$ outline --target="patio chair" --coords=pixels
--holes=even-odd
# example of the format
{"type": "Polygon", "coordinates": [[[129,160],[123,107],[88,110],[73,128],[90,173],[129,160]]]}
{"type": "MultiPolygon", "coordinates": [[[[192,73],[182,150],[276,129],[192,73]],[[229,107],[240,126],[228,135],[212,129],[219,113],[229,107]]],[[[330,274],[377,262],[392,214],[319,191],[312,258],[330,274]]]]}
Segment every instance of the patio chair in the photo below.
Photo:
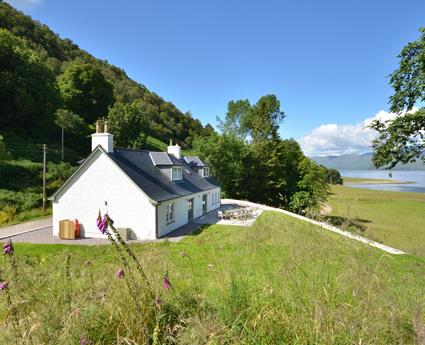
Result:
{"type": "Polygon", "coordinates": [[[220,220],[224,219],[224,216],[223,211],[218,211],[218,219],[220,220]]]}

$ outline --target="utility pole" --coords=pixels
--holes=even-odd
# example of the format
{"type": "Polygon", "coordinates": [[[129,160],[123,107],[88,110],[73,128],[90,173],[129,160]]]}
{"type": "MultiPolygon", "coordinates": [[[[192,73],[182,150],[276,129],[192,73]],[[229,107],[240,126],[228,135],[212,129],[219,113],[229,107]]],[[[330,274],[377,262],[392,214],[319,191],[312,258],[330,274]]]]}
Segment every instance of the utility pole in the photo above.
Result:
{"type": "Polygon", "coordinates": [[[47,145],[45,144],[43,144],[43,203],[42,208],[44,213],[46,209],[46,173],[47,155],[47,145]]]}
{"type": "Polygon", "coordinates": [[[61,151],[62,160],[63,162],[64,158],[64,127],[61,127],[62,131],[61,141],[61,145],[62,153],[61,151]]]}

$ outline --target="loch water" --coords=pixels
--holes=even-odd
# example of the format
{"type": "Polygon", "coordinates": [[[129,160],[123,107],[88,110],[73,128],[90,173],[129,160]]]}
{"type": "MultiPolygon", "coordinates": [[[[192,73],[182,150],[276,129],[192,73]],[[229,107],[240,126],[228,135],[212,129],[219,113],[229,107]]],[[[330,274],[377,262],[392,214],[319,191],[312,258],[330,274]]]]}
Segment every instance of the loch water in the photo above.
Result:
{"type": "Polygon", "coordinates": [[[358,183],[350,185],[350,187],[389,191],[425,193],[425,170],[353,170],[340,170],[341,176],[361,178],[380,179],[384,179],[405,182],[413,182],[411,183],[378,184],[366,184],[358,183]]]}

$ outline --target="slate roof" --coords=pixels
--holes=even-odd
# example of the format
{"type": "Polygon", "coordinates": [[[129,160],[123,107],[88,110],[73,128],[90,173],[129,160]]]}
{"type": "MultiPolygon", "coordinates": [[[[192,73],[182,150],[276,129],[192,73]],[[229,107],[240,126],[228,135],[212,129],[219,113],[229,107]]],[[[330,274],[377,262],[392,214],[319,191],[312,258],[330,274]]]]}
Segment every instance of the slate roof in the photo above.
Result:
{"type": "Polygon", "coordinates": [[[155,166],[151,158],[152,152],[143,150],[119,149],[115,149],[113,153],[107,153],[112,160],[149,196],[154,201],[159,202],[209,190],[220,186],[211,178],[202,178],[197,172],[190,168],[189,164],[184,164],[172,155],[165,153],[174,165],[183,165],[183,179],[180,181],[172,181],[155,166]]]}
{"type": "Polygon", "coordinates": [[[152,160],[154,165],[158,166],[159,165],[172,165],[172,162],[167,153],[163,152],[149,152],[149,154],[152,160]]]}
{"type": "Polygon", "coordinates": [[[207,167],[208,165],[203,162],[199,157],[195,156],[184,156],[184,158],[185,162],[191,166],[200,167],[207,167]]]}

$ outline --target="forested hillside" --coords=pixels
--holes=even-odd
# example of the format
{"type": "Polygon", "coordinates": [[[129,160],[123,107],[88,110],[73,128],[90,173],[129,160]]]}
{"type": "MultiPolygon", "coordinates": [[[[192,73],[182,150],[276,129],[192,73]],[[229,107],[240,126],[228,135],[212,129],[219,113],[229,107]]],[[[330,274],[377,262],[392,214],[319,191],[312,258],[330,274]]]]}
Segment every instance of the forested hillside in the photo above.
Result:
{"type": "Polygon", "coordinates": [[[97,59],[68,39],[62,39],[47,27],[0,0],[0,133],[9,149],[18,152],[20,147],[30,147],[42,142],[60,146],[62,128],[66,136],[65,145],[73,158],[84,156],[89,148],[88,136],[96,118],[111,116],[112,130],[117,132],[117,144],[139,148],[144,147],[149,136],[167,142],[171,137],[185,148],[190,147],[195,137],[213,132],[212,126],[203,127],[200,121],[193,118],[189,112],[183,113],[170,102],[166,101],[143,85],[131,80],[122,69],[110,64],[106,61],[97,59]],[[123,135],[123,128],[133,128],[132,133],[123,135]]]}

